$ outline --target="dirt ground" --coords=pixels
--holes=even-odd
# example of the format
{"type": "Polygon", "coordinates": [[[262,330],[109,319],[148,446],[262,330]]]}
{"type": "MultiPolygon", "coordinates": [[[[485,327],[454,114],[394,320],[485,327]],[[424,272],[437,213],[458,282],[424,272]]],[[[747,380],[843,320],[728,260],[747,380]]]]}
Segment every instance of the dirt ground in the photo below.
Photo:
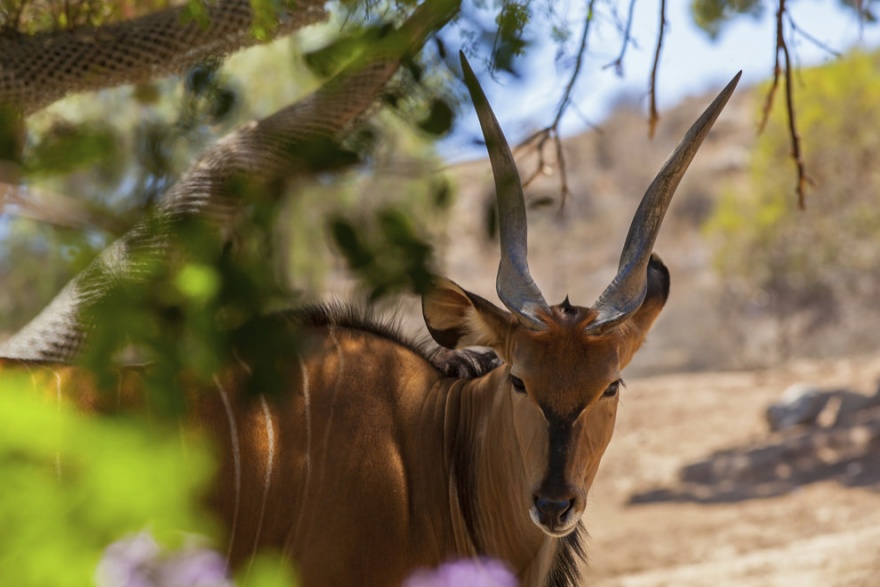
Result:
{"type": "Polygon", "coordinates": [[[801,428],[771,434],[763,417],[765,408],[794,382],[813,382],[823,389],[846,389],[868,395],[875,392],[880,381],[880,355],[839,360],[803,361],[761,371],[668,375],[629,380],[622,396],[616,431],[590,495],[586,521],[591,534],[589,584],[594,587],[703,586],[880,586],[880,412],[861,414],[851,426],[801,428]]]}

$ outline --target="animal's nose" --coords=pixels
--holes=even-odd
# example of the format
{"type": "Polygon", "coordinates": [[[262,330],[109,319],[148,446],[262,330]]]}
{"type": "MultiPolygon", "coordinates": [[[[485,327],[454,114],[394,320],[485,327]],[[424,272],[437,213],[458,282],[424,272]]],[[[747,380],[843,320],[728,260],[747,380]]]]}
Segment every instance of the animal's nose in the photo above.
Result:
{"type": "Polygon", "coordinates": [[[535,496],[534,502],[542,522],[551,528],[559,525],[565,515],[572,507],[574,499],[554,499],[535,496]]]}

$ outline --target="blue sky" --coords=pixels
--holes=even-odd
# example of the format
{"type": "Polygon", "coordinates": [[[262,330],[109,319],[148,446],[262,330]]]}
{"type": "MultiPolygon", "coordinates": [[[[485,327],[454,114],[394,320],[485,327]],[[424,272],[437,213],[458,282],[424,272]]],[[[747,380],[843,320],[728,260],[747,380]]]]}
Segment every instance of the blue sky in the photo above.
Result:
{"type": "MultiPolygon", "coordinates": [[[[720,89],[738,70],[743,69],[742,87],[767,79],[772,75],[775,50],[775,2],[768,2],[762,17],[740,16],[730,22],[715,42],[693,24],[689,0],[667,0],[667,25],[658,80],[658,106],[661,112],[686,97],[720,89]]],[[[569,109],[562,121],[563,137],[585,130],[587,123],[600,124],[623,95],[635,99],[647,113],[648,84],[658,30],[660,0],[637,0],[631,34],[633,41],[627,49],[620,76],[609,64],[615,60],[621,49],[622,34],[608,13],[598,14],[591,32],[588,57],[574,92],[574,107],[569,109]]],[[[484,71],[478,74],[509,141],[514,144],[551,122],[571,70],[553,65],[557,46],[549,41],[531,47],[521,68],[528,72],[529,86],[511,77],[490,80],[484,71]]],[[[789,13],[799,29],[835,51],[844,52],[856,46],[871,48],[880,47],[880,26],[859,23],[853,12],[841,9],[838,0],[800,0],[789,3],[789,13]]],[[[801,67],[834,60],[835,56],[802,35],[795,35],[789,45],[793,61],[801,67]]],[[[478,149],[462,144],[472,138],[456,134],[439,145],[443,156],[454,161],[482,156],[478,149]]],[[[572,24],[572,50],[579,39],[585,1],[562,0],[557,5],[572,24]]],[[[628,0],[618,0],[620,17],[624,18],[629,5],[628,0]]],[[[467,128],[478,129],[475,117],[468,112],[467,128]]]]}

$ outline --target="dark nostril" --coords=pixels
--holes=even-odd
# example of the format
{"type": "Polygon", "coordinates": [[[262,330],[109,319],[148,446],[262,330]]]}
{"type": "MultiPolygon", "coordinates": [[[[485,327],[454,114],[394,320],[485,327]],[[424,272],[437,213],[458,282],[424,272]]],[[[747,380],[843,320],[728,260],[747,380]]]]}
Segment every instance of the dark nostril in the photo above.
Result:
{"type": "Polygon", "coordinates": [[[566,513],[570,510],[573,504],[573,500],[561,500],[547,499],[536,496],[535,501],[536,508],[538,509],[541,514],[553,520],[559,520],[566,513]]]}

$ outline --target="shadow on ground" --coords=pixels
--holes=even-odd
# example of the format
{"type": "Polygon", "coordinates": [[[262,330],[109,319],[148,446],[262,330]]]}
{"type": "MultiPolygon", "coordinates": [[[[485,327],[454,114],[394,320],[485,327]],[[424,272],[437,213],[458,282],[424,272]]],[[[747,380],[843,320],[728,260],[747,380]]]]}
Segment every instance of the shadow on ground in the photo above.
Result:
{"type": "Polygon", "coordinates": [[[680,482],[673,487],[660,487],[635,494],[629,500],[630,505],[663,502],[722,503],[785,495],[804,485],[820,481],[833,480],[847,487],[868,487],[880,491],[880,408],[871,408],[831,427],[801,427],[771,434],[763,442],[716,452],[707,458],[683,467],[679,472],[680,482]]]}

